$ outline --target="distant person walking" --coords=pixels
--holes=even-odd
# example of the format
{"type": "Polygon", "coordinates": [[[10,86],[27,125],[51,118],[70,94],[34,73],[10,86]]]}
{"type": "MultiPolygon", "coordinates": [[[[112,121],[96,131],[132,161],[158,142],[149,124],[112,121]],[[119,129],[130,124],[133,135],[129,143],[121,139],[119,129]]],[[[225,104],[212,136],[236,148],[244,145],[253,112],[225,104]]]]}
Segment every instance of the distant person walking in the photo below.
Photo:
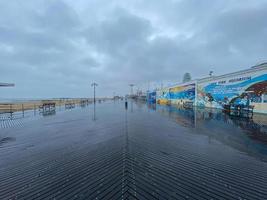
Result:
{"type": "Polygon", "coordinates": [[[125,99],[125,108],[127,111],[128,107],[128,101],[126,97],[125,99]]]}

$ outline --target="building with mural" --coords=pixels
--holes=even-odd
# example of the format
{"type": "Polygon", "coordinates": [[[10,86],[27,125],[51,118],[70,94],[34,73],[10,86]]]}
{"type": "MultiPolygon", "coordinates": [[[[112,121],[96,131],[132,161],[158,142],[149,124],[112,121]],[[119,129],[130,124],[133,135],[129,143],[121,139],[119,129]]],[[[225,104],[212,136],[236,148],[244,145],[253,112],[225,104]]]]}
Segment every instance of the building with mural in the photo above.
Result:
{"type": "Polygon", "coordinates": [[[254,106],[254,112],[260,112],[267,113],[267,64],[262,64],[249,69],[223,75],[219,76],[214,76],[197,80],[196,99],[196,105],[201,107],[222,108],[226,104],[250,105],[254,106]]]}
{"type": "Polygon", "coordinates": [[[157,103],[183,104],[186,102],[193,102],[194,106],[216,108],[222,109],[225,105],[229,104],[234,105],[242,105],[246,106],[249,105],[254,107],[254,112],[267,113],[267,63],[264,63],[245,70],[218,76],[212,76],[195,80],[187,83],[179,84],[166,88],[157,91],[157,103]]]}
{"type": "Polygon", "coordinates": [[[182,105],[187,102],[191,102],[193,103],[195,99],[196,83],[195,81],[191,81],[193,82],[189,82],[182,84],[176,84],[171,86],[167,88],[164,88],[160,90],[157,90],[157,96],[156,94],[157,100],[157,102],[161,104],[169,104],[182,105]]]}
{"type": "Polygon", "coordinates": [[[156,99],[157,103],[162,104],[169,104],[170,100],[168,99],[170,99],[169,94],[169,88],[163,88],[161,89],[156,91],[156,99]]]}
{"type": "Polygon", "coordinates": [[[150,103],[156,103],[156,91],[148,91],[147,94],[147,101],[150,103]]]}
{"type": "Polygon", "coordinates": [[[174,86],[169,88],[169,97],[172,105],[173,104],[182,105],[187,102],[193,102],[195,99],[195,91],[196,86],[195,82],[190,82],[188,83],[174,86]]]}

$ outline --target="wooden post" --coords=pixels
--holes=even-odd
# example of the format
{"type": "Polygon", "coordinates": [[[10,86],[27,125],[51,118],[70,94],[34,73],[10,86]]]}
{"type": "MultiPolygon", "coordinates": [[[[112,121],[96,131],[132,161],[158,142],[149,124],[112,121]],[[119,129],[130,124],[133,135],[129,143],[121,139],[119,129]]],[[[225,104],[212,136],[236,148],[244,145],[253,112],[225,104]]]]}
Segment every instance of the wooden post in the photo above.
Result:
{"type": "Polygon", "coordinates": [[[11,120],[13,116],[12,108],[12,104],[10,104],[10,108],[11,120]]]}
{"type": "Polygon", "coordinates": [[[24,117],[24,105],[22,103],[22,107],[23,119],[24,117]]]}

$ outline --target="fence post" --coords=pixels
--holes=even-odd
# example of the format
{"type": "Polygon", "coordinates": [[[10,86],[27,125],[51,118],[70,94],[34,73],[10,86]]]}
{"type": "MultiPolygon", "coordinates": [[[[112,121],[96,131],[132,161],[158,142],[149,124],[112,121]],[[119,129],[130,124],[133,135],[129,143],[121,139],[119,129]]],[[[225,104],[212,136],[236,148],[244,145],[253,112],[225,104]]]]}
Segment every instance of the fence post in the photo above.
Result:
{"type": "Polygon", "coordinates": [[[11,120],[13,116],[12,108],[12,104],[10,104],[10,108],[11,120]]]}
{"type": "Polygon", "coordinates": [[[24,105],[22,103],[22,107],[23,117],[24,119],[24,105]]]}

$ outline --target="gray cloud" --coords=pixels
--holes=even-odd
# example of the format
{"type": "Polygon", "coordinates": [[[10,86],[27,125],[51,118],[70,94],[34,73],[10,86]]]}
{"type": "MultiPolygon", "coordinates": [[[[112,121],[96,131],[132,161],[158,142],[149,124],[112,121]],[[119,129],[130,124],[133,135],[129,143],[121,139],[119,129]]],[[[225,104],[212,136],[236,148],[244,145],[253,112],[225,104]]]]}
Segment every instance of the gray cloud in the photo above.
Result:
{"type": "Polygon", "coordinates": [[[18,0],[10,2],[0,1],[0,82],[16,82],[16,88],[2,89],[0,98],[9,97],[37,97],[88,96],[93,95],[89,84],[94,81],[99,83],[98,94],[102,96],[112,95],[113,93],[124,94],[129,91],[128,83],[135,83],[139,88],[147,89],[148,82],[155,83],[179,82],[185,72],[190,72],[194,78],[206,75],[210,69],[219,74],[246,68],[262,60],[266,59],[267,43],[266,37],[267,33],[267,4],[264,0],[252,1],[217,0],[213,1],[183,0],[156,1],[152,0],[128,1],[116,0],[97,0],[88,1],[77,0],[74,4],[71,0],[60,1],[46,0],[30,1],[24,2],[18,0]]]}

